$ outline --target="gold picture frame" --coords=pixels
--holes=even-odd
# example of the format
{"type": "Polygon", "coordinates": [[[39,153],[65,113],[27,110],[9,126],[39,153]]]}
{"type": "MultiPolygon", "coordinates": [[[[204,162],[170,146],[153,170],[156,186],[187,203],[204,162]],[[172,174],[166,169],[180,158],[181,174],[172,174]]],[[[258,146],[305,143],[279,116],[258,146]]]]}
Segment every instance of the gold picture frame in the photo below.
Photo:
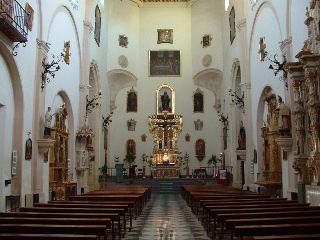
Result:
{"type": "Polygon", "coordinates": [[[166,43],[174,44],[173,43],[173,29],[159,29],[157,30],[158,34],[158,39],[157,44],[166,43]]]}
{"type": "Polygon", "coordinates": [[[181,51],[179,50],[149,50],[149,77],[180,77],[181,75],[181,51]]]}
{"type": "Polygon", "coordinates": [[[202,36],[202,42],[201,40],[202,48],[206,48],[210,46],[211,46],[211,42],[213,38],[212,39],[211,34],[206,34],[202,36]]]}
{"type": "Polygon", "coordinates": [[[161,84],[156,91],[156,114],[158,115],[163,114],[166,112],[168,114],[175,114],[175,89],[169,85],[167,84],[161,84]],[[166,95],[168,95],[169,102],[168,105],[169,108],[165,109],[163,109],[163,94],[164,96],[166,91],[166,95]]]}

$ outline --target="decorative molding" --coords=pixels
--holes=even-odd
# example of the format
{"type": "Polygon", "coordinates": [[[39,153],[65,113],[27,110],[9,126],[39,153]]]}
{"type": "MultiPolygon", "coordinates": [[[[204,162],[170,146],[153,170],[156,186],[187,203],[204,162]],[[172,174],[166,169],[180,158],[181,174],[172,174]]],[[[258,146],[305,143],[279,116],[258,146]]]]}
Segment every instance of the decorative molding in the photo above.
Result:
{"type": "Polygon", "coordinates": [[[205,67],[209,67],[211,65],[212,61],[212,56],[209,54],[205,55],[202,59],[202,65],[205,67]]]}
{"type": "Polygon", "coordinates": [[[84,27],[85,28],[87,28],[88,29],[90,34],[93,32],[94,28],[91,22],[87,20],[85,20],[83,21],[84,27]]]}
{"type": "Polygon", "coordinates": [[[123,68],[127,68],[128,66],[128,59],[125,55],[121,55],[120,57],[119,55],[118,61],[119,65],[123,68]]]}
{"type": "Polygon", "coordinates": [[[199,72],[193,77],[194,83],[196,86],[205,88],[214,93],[215,97],[215,103],[214,108],[218,111],[220,111],[221,107],[221,102],[220,100],[221,96],[220,97],[221,91],[221,87],[223,76],[223,72],[217,69],[211,68],[199,72]]]}
{"type": "Polygon", "coordinates": [[[236,26],[238,30],[238,32],[242,32],[241,31],[245,26],[246,28],[246,19],[244,18],[245,19],[240,19],[236,25],[236,26]]]}
{"type": "Polygon", "coordinates": [[[136,86],[137,84],[138,78],[132,73],[126,70],[122,69],[112,69],[114,70],[110,70],[107,74],[109,84],[110,102],[110,110],[112,111],[118,107],[115,104],[115,102],[117,95],[122,89],[130,87],[130,88],[136,86]]]}
{"type": "Polygon", "coordinates": [[[48,53],[50,49],[50,43],[44,41],[37,38],[36,40],[37,46],[37,47],[46,53],[48,53]]]}
{"type": "Polygon", "coordinates": [[[289,38],[285,39],[284,40],[280,42],[280,48],[283,55],[285,55],[289,52],[288,51],[292,45],[292,37],[290,36],[289,38]]]}

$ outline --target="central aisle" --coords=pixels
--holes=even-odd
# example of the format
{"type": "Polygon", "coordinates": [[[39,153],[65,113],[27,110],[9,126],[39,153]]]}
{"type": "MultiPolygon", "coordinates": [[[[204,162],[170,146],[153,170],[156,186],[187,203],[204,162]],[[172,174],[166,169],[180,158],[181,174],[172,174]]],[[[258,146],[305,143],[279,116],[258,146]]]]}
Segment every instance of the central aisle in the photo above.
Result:
{"type": "Polygon", "coordinates": [[[202,226],[180,195],[181,194],[153,194],[152,198],[148,204],[144,209],[142,213],[134,223],[132,231],[128,233],[125,238],[127,240],[198,240],[208,240],[207,234],[202,226]]]}

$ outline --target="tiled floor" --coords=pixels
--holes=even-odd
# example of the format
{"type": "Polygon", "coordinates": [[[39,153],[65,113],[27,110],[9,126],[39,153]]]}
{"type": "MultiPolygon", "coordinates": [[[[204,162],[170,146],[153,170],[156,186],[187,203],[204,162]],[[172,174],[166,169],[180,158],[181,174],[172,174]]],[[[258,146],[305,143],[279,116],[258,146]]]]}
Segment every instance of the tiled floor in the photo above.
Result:
{"type": "Polygon", "coordinates": [[[179,194],[154,194],[152,198],[139,217],[134,222],[132,231],[126,234],[125,240],[198,240],[207,240],[209,239],[204,229],[185,202],[179,194]]]}

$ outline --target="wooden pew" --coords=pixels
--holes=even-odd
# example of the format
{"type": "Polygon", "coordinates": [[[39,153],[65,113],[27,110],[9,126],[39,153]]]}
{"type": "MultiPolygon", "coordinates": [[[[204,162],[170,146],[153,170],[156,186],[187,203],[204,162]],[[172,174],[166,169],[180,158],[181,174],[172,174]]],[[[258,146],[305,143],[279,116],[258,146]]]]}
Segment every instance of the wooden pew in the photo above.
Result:
{"type": "Polygon", "coordinates": [[[300,234],[320,234],[320,223],[301,223],[299,224],[287,224],[265,225],[257,225],[239,226],[235,226],[234,231],[234,235],[240,237],[240,239],[243,239],[243,237],[248,236],[260,236],[281,235],[288,235],[289,232],[291,235],[300,234]]]}
{"type": "MultiPolygon", "coordinates": [[[[126,213],[130,214],[129,215],[130,226],[130,230],[131,230],[132,224],[132,218],[131,211],[129,211],[129,206],[127,203],[126,205],[120,204],[94,204],[94,202],[92,203],[86,204],[68,203],[69,204],[65,203],[66,204],[61,203],[51,204],[53,203],[46,204],[42,203],[34,204],[34,207],[43,207],[62,208],[97,208],[124,209],[125,213],[124,214],[124,218],[126,213]]],[[[124,230],[126,231],[126,227],[124,230]]]]}
{"type": "Polygon", "coordinates": [[[306,240],[310,239],[319,240],[320,238],[320,234],[306,234],[300,235],[302,234],[291,235],[287,234],[289,235],[281,235],[275,236],[277,235],[269,236],[255,236],[251,238],[254,240],[289,240],[306,240]]]}
{"type": "Polygon", "coordinates": [[[45,234],[19,233],[0,233],[0,239],[3,240],[13,240],[11,239],[19,240],[45,240],[43,239],[50,240],[98,240],[98,236],[94,235],[89,235],[69,234],[45,234]]]}
{"type": "MultiPolygon", "coordinates": [[[[35,212],[0,212],[0,219],[5,219],[1,221],[3,222],[1,223],[9,223],[15,220],[10,220],[10,218],[27,219],[31,221],[29,222],[36,221],[36,219],[48,219],[48,220],[45,221],[50,221],[49,219],[67,219],[63,224],[70,225],[70,223],[75,223],[72,225],[77,225],[81,223],[82,221],[86,222],[88,220],[82,220],[80,219],[85,219],[94,220],[91,222],[96,222],[96,220],[101,220],[104,222],[99,224],[95,224],[95,225],[99,225],[104,224],[107,230],[109,226],[109,222],[111,222],[111,233],[113,240],[115,236],[114,225],[114,221],[119,221],[119,216],[115,215],[117,214],[111,214],[118,217],[115,219],[110,218],[106,217],[106,214],[100,213],[91,214],[85,213],[57,213],[35,212]]],[[[54,222],[56,223],[60,220],[58,220],[54,222]]]]}
{"type": "MultiPolygon", "coordinates": [[[[134,202],[132,201],[126,201],[128,202],[122,201],[107,202],[89,201],[50,201],[47,203],[51,206],[52,205],[61,206],[59,205],[82,206],[80,207],[90,206],[88,205],[95,207],[98,205],[102,206],[101,208],[105,207],[106,208],[118,208],[125,207],[126,212],[129,212],[129,223],[130,223],[129,227],[129,231],[131,231],[132,227],[132,217],[133,219],[132,213],[132,209],[134,206],[134,202]]],[[[34,204],[35,208],[37,206],[44,206],[39,204],[34,204]]]]}
{"type": "Polygon", "coordinates": [[[299,217],[296,216],[292,217],[288,217],[268,218],[261,218],[241,219],[232,219],[226,220],[225,225],[227,230],[230,230],[231,234],[233,234],[233,229],[237,226],[258,225],[262,225],[287,224],[308,223],[320,223],[320,216],[303,216],[299,217]]]}
{"type": "Polygon", "coordinates": [[[90,235],[94,235],[104,237],[106,236],[106,230],[105,225],[57,225],[35,224],[5,224],[1,223],[0,226],[0,233],[25,233],[48,234],[69,234],[90,235]]]}

